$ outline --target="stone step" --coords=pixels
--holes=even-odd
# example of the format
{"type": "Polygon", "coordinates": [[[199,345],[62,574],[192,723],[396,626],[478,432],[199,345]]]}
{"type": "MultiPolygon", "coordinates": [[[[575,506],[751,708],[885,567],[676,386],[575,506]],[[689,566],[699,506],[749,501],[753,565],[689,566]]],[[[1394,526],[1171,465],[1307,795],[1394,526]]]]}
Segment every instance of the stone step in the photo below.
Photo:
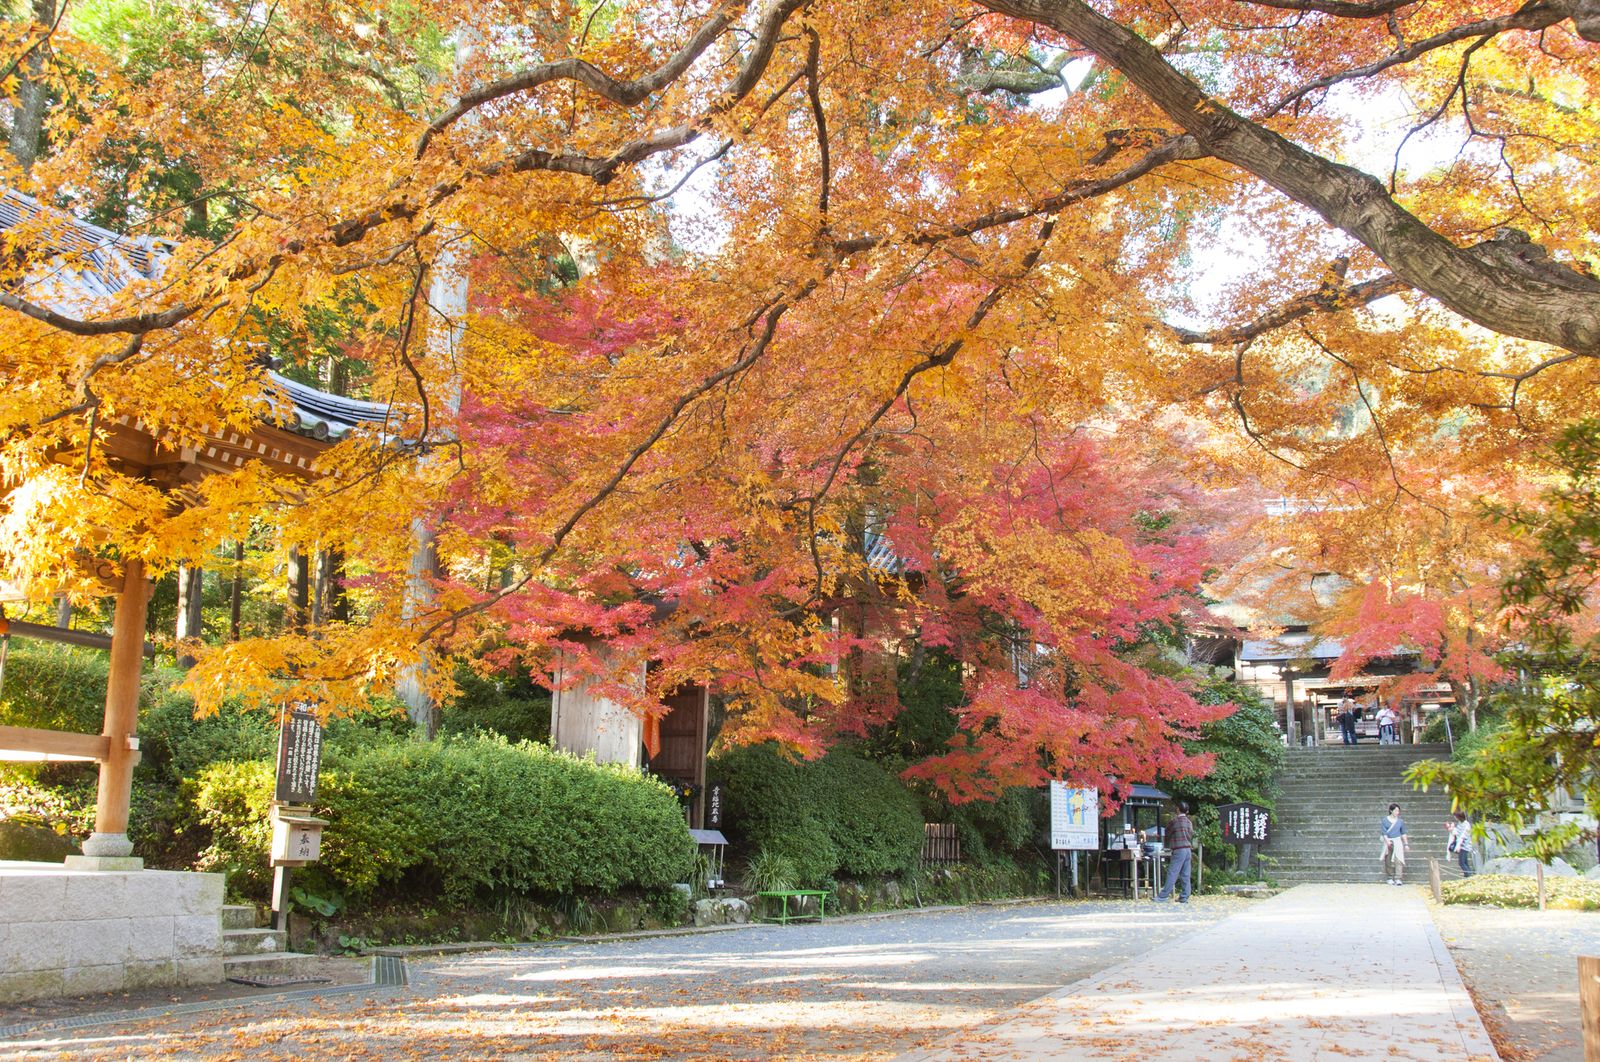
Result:
{"type": "Polygon", "coordinates": [[[222,910],[222,927],[224,931],[240,929],[256,929],[260,924],[260,916],[258,908],[253,905],[223,905],[222,910]]]}
{"type": "Polygon", "coordinates": [[[313,975],[316,956],[294,952],[268,953],[230,956],[224,959],[224,977],[237,978],[272,981],[313,975]]]}
{"type": "Polygon", "coordinates": [[[259,929],[230,929],[223,932],[223,949],[225,955],[234,956],[279,953],[284,953],[288,951],[286,930],[259,929]]]}

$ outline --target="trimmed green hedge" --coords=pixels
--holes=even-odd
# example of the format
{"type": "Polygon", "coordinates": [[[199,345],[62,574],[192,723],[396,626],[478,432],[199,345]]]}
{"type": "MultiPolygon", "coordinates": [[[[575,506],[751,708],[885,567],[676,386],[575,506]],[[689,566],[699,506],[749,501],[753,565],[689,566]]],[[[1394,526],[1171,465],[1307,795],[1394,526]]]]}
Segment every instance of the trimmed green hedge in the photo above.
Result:
{"type": "Polygon", "coordinates": [[[923,824],[917,801],[894,776],[878,765],[838,748],[817,761],[790,760],[771,743],[732,749],[719,754],[709,763],[709,777],[727,786],[727,834],[748,858],[763,850],[790,859],[802,883],[817,884],[837,876],[868,878],[907,871],[916,865],[923,841],[923,824]]]}
{"type": "MultiPolygon", "coordinates": [[[[462,737],[432,743],[389,741],[335,754],[327,760],[319,784],[319,811],[332,822],[324,836],[323,857],[314,872],[355,903],[392,894],[437,892],[451,903],[504,893],[558,895],[590,890],[659,889],[689,878],[695,853],[676,799],[665,785],[628,768],[596,765],[534,744],[510,744],[498,738],[462,737]]],[[[212,764],[193,782],[190,801],[213,841],[200,858],[205,867],[227,871],[234,890],[261,896],[268,886],[266,811],[273,781],[270,761],[212,764]]]]}

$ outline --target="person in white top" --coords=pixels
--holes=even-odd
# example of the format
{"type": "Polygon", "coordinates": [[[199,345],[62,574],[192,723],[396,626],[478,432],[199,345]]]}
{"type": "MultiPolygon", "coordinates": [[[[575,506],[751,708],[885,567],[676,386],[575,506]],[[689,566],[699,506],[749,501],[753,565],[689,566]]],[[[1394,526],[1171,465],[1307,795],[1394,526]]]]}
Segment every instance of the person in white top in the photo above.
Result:
{"type": "Polygon", "coordinates": [[[1398,720],[1398,713],[1388,705],[1383,705],[1376,714],[1379,725],[1380,744],[1397,744],[1399,740],[1396,728],[1398,720]]]}
{"type": "Polygon", "coordinates": [[[1470,877],[1473,873],[1471,865],[1471,825],[1464,812],[1456,811],[1454,815],[1454,821],[1448,824],[1447,852],[1456,855],[1463,877],[1470,877]]]}

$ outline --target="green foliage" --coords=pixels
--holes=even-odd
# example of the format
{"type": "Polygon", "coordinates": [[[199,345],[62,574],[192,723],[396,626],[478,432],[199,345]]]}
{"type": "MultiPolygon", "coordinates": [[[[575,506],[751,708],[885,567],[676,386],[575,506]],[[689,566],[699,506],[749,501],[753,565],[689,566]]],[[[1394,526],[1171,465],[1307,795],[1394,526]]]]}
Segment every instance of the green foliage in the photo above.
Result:
{"type": "Polygon", "coordinates": [[[787,857],[764,848],[748,861],[742,878],[745,888],[753,892],[786,890],[798,887],[799,875],[794,863],[787,857]]]}
{"type": "Polygon", "coordinates": [[[1273,724],[1274,711],[1255,689],[1212,678],[1200,686],[1196,699],[1205,704],[1233,703],[1238,707],[1228,717],[1203,725],[1199,738],[1184,744],[1190,753],[1210,753],[1214,758],[1214,767],[1206,777],[1163,779],[1158,784],[1175,797],[1190,802],[1198,843],[1208,852],[1226,859],[1234,850],[1223,842],[1216,806],[1236,802],[1254,803],[1271,809],[1276,801],[1273,780],[1283,761],[1283,748],[1273,724]]]}
{"type": "MultiPolygon", "coordinates": [[[[1448,904],[1472,904],[1508,908],[1537,908],[1537,882],[1533,877],[1504,875],[1476,875],[1468,878],[1445,882],[1442,887],[1443,901],[1448,904]]],[[[1600,882],[1578,879],[1547,876],[1545,880],[1547,900],[1547,907],[1566,910],[1600,910],[1600,882]]]]}
{"type": "Polygon", "coordinates": [[[15,817],[0,819],[0,860],[15,860],[59,863],[67,856],[78,853],[78,846],[67,837],[51,828],[15,817]]]}
{"type": "Polygon", "coordinates": [[[1505,721],[1468,754],[1449,762],[1427,761],[1415,765],[1408,776],[1418,785],[1447,784],[1461,807],[1520,829],[1546,807],[1557,789],[1583,795],[1591,811],[1600,810],[1600,747],[1593,738],[1600,726],[1600,637],[1574,619],[1592,608],[1591,596],[1600,572],[1600,450],[1600,420],[1588,420],[1571,426],[1554,446],[1550,457],[1560,476],[1535,507],[1491,506],[1488,511],[1514,536],[1532,540],[1531,557],[1511,571],[1502,587],[1502,602],[1522,618],[1522,645],[1501,660],[1508,670],[1527,676],[1527,681],[1492,694],[1488,707],[1505,721]]]}
{"type": "Polygon", "coordinates": [[[908,870],[919,857],[923,834],[922,819],[916,800],[887,770],[849,751],[837,749],[816,761],[796,761],[784,756],[774,744],[729,749],[712,759],[711,776],[726,783],[728,796],[726,834],[745,851],[763,851],[789,860],[800,884],[822,884],[837,874],[868,878],[908,870]]]}
{"type": "Polygon", "coordinates": [[[955,824],[963,860],[981,862],[992,858],[1009,856],[1030,847],[1043,824],[1046,808],[1044,790],[1013,786],[994,801],[972,801],[944,809],[944,814],[955,824]]]}
{"type": "MultiPolygon", "coordinates": [[[[658,889],[687,878],[695,853],[676,801],[662,784],[627,767],[595,765],[539,746],[488,738],[451,738],[432,743],[385,741],[340,754],[319,780],[319,811],[333,822],[324,836],[323,859],[306,877],[319,894],[331,887],[354,904],[408,891],[433,891],[453,904],[498,894],[563,894],[583,890],[658,889]]],[[[195,782],[194,805],[214,838],[205,856],[208,866],[231,871],[237,891],[257,895],[265,888],[265,810],[272,782],[270,762],[213,764],[195,782]]]]}
{"type": "Polygon", "coordinates": [[[200,853],[195,869],[225,873],[230,891],[239,896],[262,897],[269,893],[271,874],[267,859],[271,837],[268,813],[273,793],[274,767],[270,761],[220,762],[206,767],[187,788],[186,796],[199,825],[211,831],[212,843],[200,853]]]}
{"type": "Polygon", "coordinates": [[[0,692],[0,724],[84,733],[101,733],[109,669],[108,653],[13,638],[7,655],[3,688],[0,692]]]}
{"type": "Polygon", "coordinates": [[[441,712],[441,733],[496,734],[512,741],[548,742],[550,734],[551,700],[549,691],[538,686],[524,667],[503,675],[482,676],[469,668],[461,667],[455,677],[461,692],[458,698],[441,712]]]}

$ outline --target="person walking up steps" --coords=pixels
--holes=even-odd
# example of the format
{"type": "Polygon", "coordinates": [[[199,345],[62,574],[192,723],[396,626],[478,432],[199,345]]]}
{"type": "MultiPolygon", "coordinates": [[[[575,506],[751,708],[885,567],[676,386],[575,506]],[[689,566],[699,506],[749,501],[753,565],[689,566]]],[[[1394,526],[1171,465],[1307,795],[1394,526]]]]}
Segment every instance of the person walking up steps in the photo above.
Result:
{"type": "Polygon", "coordinates": [[[1393,885],[1402,885],[1407,845],[1406,828],[1397,803],[1391,803],[1388,808],[1388,816],[1382,820],[1380,827],[1383,840],[1382,863],[1387,883],[1393,885]]]}
{"type": "Polygon", "coordinates": [[[1165,835],[1165,841],[1170,853],[1170,862],[1165,886],[1154,898],[1159,901],[1166,901],[1172,895],[1181,871],[1182,893],[1178,903],[1188,903],[1191,891],[1190,866],[1194,829],[1187,813],[1189,809],[1186,802],[1179,800],[1176,804],[1176,813],[1168,825],[1165,835]]]}

